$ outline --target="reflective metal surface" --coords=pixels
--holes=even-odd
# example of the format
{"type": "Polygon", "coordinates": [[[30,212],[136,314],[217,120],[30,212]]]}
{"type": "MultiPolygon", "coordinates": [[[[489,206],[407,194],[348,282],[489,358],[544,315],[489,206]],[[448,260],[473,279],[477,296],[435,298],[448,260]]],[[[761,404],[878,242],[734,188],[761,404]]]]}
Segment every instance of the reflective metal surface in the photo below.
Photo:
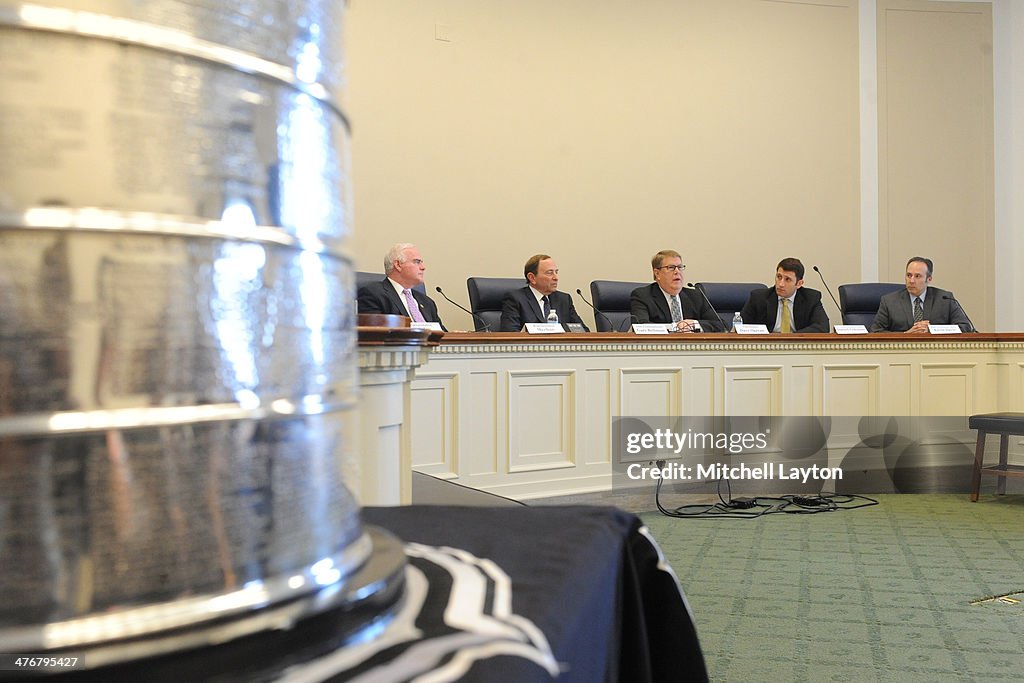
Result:
{"type": "MultiPolygon", "coordinates": [[[[345,598],[340,587],[364,565],[374,549],[342,478],[340,459],[350,446],[343,425],[357,388],[352,284],[347,122],[335,96],[343,84],[341,8],[334,0],[218,2],[70,0],[66,3],[0,4],[0,652],[90,647],[146,637],[300,603],[309,611],[329,609],[345,598]]],[[[133,657],[146,654],[146,645],[119,649],[133,657]]]]}
{"type": "Polygon", "coordinates": [[[232,226],[277,226],[302,241],[319,240],[342,252],[350,228],[347,126],[330,92],[342,83],[340,3],[325,0],[288,3],[255,1],[239,3],[163,1],[129,3],[80,0],[67,9],[57,4],[0,4],[0,172],[0,210],[39,215],[46,207],[140,212],[139,224],[163,215],[218,220],[232,226]],[[167,45],[163,50],[145,46],[145,41],[165,33],[224,48],[224,63],[198,58],[167,45]],[[241,70],[229,62],[242,53],[277,67],[278,77],[241,70]]]}

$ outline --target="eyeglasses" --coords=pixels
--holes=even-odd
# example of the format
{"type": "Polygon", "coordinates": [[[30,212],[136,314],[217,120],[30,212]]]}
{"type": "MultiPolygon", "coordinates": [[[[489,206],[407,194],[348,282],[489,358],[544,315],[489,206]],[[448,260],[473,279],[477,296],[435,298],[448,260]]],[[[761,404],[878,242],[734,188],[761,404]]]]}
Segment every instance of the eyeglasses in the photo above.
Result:
{"type": "Polygon", "coordinates": [[[680,272],[685,270],[686,265],[666,265],[657,267],[657,269],[662,270],[667,270],[673,272],[680,272]]]}

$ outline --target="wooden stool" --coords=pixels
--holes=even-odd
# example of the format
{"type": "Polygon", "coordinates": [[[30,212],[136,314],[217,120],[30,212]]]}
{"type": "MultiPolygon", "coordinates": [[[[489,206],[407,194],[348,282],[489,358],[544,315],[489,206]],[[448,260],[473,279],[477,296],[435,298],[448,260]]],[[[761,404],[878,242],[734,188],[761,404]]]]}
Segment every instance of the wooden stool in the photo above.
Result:
{"type": "Polygon", "coordinates": [[[969,416],[969,427],[978,431],[971,492],[971,501],[976,503],[979,493],[981,474],[990,474],[998,477],[996,493],[1000,495],[1004,494],[1006,477],[1024,477],[1024,466],[1007,464],[1009,435],[1024,435],[1024,413],[992,413],[969,416]],[[1000,434],[1000,445],[999,464],[986,467],[983,466],[985,443],[988,432],[1000,434]]]}

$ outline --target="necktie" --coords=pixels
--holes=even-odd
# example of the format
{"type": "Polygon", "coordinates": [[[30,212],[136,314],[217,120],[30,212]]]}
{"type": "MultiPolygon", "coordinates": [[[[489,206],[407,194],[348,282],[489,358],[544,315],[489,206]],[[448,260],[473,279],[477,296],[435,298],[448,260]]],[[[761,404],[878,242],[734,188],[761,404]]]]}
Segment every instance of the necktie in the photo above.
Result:
{"type": "Polygon", "coordinates": [[[413,297],[410,289],[404,289],[403,293],[405,297],[407,306],[412,318],[416,322],[426,322],[419,308],[418,304],[413,297]]]}
{"type": "Polygon", "coordinates": [[[781,299],[782,310],[780,328],[781,333],[786,334],[791,333],[791,328],[789,308],[789,303],[788,299],[781,299]]]}
{"type": "Polygon", "coordinates": [[[673,295],[671,298],[671,308],[672,322],[677,323],[683,319],[680,303],[677,295],[673,295]]]}
{"type": "Polygon", "coordinates": [[[920,297],[915,297],[914,302],[914,318],[915,322],[923,320],[923,306],[920,297]]]}
{"type": "Polygon", "coordinates": [[[543,316],[545,321],[547,321],[549,317],[551,312],[551,308],[549,299],[547,295],[542,297],[543,305],[543,316]]]}

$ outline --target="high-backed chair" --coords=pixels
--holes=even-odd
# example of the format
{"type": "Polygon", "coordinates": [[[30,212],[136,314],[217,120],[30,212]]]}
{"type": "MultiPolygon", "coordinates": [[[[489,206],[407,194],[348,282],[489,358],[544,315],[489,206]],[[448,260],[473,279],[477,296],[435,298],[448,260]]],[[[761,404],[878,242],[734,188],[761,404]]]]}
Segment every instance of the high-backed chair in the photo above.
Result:
{"type": "Polygon", "coordinates": [[[905,288],[905,285],[896,283],[858,283],[841,285],[838,287],[842,319],[844,324],[851,325],[861,324],[870,327],[877,313],[882,296],[905,288]]]}
{"type": "Polygon", "coordinates": [[[632,291],[649,283],[618,281],[595,280],[590,283],[590,291],[594,306],[598,312],[595,312],[595,323],[597,332],[620,331],[627,331],[631,325],[630,296],[632,291]]]}
{"type": "Polygon", "coordinates": [[[766,285],[759,283],[732,283],[722,282],[716,283],[702,282],[695,284],[696,288],[702,291],[711,304],[715,311],[725,324],[727,331],[731,330],[734,314],[742,309],[749,298],[750,292],[757,289],[764,289],[766,285]]]}
{"type": "Polygon", "coordinates": [[[471,277],[467,279],[467,285],[471,309],[474,315],[474,322],[476,331],[498,331],[500,322],[503,301],[508,291],[525,286],[526,282],[523,277],[513,278],[471,277]]]}
{"type": "Polygon", "coordinates": [[[381,273],[361,271],[356,271],[355,287],[356,292],[365,285],[375,282],[379,282],[385,277],[381,273]]]}

